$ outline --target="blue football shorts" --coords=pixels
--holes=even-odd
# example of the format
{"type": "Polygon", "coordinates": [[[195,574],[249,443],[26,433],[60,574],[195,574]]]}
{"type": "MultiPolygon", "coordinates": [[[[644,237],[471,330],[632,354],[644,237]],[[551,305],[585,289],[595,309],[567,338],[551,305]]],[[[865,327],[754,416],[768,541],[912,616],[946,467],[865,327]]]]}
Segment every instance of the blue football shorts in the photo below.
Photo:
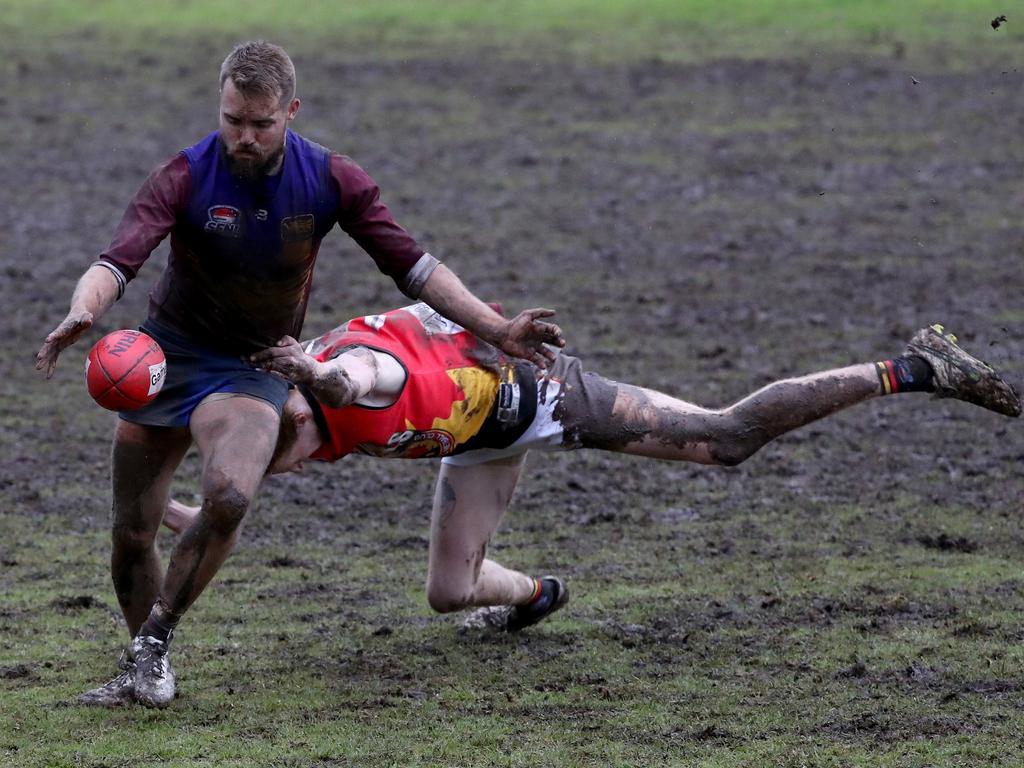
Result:
{"type": "Polygon", "coordinates": [[[167,370],[164,385],[153,401],[137,410],[120,412],[120,418],[133,423],[152,426],[187,427],[192,413],[205,398],[215,394],[248,396],[268,402],[281,415],[291,386],[284,379],[253,367],[243,357],[230,355],[202,345],[160,324],[148,320],[139,328],[158,342],[166,356],[167,370]]]}

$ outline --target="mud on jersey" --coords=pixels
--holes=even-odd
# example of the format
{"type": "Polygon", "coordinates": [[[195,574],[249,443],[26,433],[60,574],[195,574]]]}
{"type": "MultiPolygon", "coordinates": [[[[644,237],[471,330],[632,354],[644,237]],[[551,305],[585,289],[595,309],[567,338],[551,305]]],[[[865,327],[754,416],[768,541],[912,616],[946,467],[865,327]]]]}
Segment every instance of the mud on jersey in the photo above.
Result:
{"type": "Polygon", "coordinates": [[[310,458],[331,461],[353,452],[389,458],[419,458],[450,455],[479,447],[491,447],[515,441],[532,419],[536,403],[535,369],[528,363],[509,363],[499,351],[422,303],[387,313],[356,318],[304,345],[306,351],[323,363],[358,345],[390,354],[406,370],[406,381],[398,399],[391,406],[375,407],[354,404],[338,409],[320,405],[325,442],[310,458]],[[515,392],[516,409],[510,408],[515,392]]]}

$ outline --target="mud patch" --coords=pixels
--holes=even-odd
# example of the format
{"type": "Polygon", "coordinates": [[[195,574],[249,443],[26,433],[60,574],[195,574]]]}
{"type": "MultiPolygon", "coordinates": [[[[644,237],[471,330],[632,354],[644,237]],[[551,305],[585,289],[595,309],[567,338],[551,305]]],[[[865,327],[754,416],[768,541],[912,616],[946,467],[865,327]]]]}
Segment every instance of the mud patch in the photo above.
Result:
{"type": "Polygon", "coordinates": [[[735,740],[735,735],[719,724],[710,724],[696,729],[686,729],[669,731],[665,736],[674,741],[727,744],[735,740]]]}
{"type": "Polygon", "coordinates": [[[1016,679],[990,679],[971,681],[963,684],[959,689],[960,694],[975,694],[987,697],[1002,698],[1007,694],[1019,692],[1024,690],[1024,682],[1016,679]]]}
{"type": "Polygon", "coordinates": [[[980,548],[977,542],[962,536],[954,537],[944,532],[936,536],[930,535],[925,535],[918,537],[917,541],[926,548],[947,552],[974,553],[980,548]]]}
{"type": "Polygon", "coordinates": [[[75,596],[64,596],[56,598],[49,604],[61,612],[73,612],[95,608],[110,609],[106,604],[91,595],[79,595],[75,596]]]}
{"type": "Polygon", "coordinates": [[[267,566],[271,568],[285,568],[310,569],[313,567],[312,563],[286,555],[272,558],[267,562],[267,566]]]}
{"type": "Polygon", "coordinates": [[[911,719],[904,719],[884,712],[872,713],[865,712],[845,720],[825,724],[822,728],[823,732],[843,740],[854,739],[883,743],[890,743],[912,741],[938,737],[973,734],[979,730],[979,726],[964,718],[952,715],[937,715],[911,719]]]}
{"type": "Polygon", "coordinates": [[[36,679],[37,675],[29,665],[23,663],[0,667],[0,679],[9,680],[29,680],[36,679]]]}

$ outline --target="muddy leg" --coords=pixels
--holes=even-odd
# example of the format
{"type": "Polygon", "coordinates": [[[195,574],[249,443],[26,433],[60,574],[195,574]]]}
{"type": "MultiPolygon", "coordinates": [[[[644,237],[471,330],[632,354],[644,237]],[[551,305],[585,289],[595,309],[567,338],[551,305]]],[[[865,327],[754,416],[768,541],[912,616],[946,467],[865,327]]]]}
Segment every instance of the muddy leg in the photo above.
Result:
{"type": "Polygon", "coordinates": [[[213,577],[234,546],[241,522],[258,488],[273,452],[280,419],[271,405],[253,398],[233,397],[202,403],[193,413],[190,426],[203,460],[202,484],[204,501],[198,515],[181,536],[172,554],[161,592],[153,612],[172,626],[195,600],[213,577]]]}
{"type": "Polygon", "coordinates": [[[429,604],[435,611],[448,612],[471,606],[520,604],[529,599],[534,590],[534,580],[525,574],[508,569],[485,557],[487,545],[510,502],[525,456],[518,456],[469,467],[442,465],[436,488],[432,513],[427,591],[429,604]]]}
{"type": "Polygon", "coordinates": [[[848,407],[881,394],[881,386],[874,365],[869,363],[774,382],[724,410],[708,410],[654,391],[602,380],[603,385],[615,388],[611,415],[578,429],[579,439],[583,447],[597,447],[650,457],[714,464],[733,465],[740,463],[776,437],[848,407]]]}
{"type": "Polygon", "coordinates": [[[134,636],[147,616],[161,588],[163,573],[154,541],[168,500],[170,484],[175,470],[188,449],[192,439],[187,430],[144,426],[118,420],[112,452],[112,474],[113,506],[111,572],[116,594],[130,632],[134,636]]]}

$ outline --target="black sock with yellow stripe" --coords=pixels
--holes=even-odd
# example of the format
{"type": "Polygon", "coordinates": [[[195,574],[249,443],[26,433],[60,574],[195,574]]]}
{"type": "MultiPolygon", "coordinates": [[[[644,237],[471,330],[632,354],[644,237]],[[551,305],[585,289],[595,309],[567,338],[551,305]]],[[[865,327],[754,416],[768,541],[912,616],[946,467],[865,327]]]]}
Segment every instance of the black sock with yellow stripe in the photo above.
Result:
{"type": "Polygon", "coordinates": [[[883,394],[887,395],[908,392],[934,392],[933,373],[931,367],[923,358],[916,356],[905,356],[875,363],[883,394]]]}

